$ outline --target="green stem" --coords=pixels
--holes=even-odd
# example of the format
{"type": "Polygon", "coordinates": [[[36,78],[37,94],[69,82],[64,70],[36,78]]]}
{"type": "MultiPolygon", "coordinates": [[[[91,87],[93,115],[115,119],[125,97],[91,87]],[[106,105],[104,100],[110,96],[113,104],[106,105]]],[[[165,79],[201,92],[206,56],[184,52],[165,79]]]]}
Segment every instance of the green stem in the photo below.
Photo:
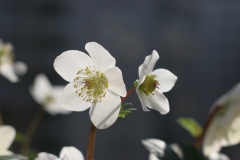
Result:
{"type": "Polygon", "coordinates": [[[4,122],[2,116],[2,112],[0,108],[0,125],[4,125],[4,122]]]}
{"type": "Polygon", "coordinates": [[[45,113],[42,109],[41,107],[36,113],[32,120],[30,122],[27,128],[26,133],[25,132],[23,143],[22,141],[21,154],[22,154],[26,156],[28,156],[31,143],[34,133],[35,135],[36,130],[38,127],[45,113]]]}

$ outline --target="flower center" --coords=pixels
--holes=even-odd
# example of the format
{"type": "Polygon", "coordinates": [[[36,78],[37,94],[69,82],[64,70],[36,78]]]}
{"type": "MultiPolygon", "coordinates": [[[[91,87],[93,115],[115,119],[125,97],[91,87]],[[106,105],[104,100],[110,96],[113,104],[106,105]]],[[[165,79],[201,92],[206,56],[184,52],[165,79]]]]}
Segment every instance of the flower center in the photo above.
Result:
{"type": "Polygon", "coordinates": [[[0,49],[0,65],[2,65],[4,63],[10,63],[10,64],[12,63],[14,58],[14,54],[12,52],[12,46],[9,44],[5,44],[7,45],[3,45],[0,49]]]}
{"type": "Polygon", "coordinates": [[[50,95],[47,95],[45,98],[44,103],[47,104],[48,104],[54,101],[54,97],[50,95]]]}
{"type": "Polygon", "coordinates": [[[144,81],[139,87],[139,89],[143,91],[147,96],[150,95],[154,95],[153,92],[156,88],[158,88],[159,83],[158,82],[155,78],[156,78],[156,75],[147,75],[144,81]]]}
{"type": "Polygon", "coordinates": [[[86,68],[81,70],[77,73],[77,77],[73,80],[76,82],[79,80],[83,80],[79,84],[75,84],[74,87],[76,89],[76,93],[77,93],[79,97],[82,97],[84,101],[92,103],[96,103],[101,102],[102,97],[105,97],[106,93],[106,88],[108,88],[108,82],[104,74],[105,73],[101,73],[98,71],[96,71],[95,67],[92,68],[87,66],[86,68]],[[83,87],[81,83],[83,83],[84,84],[83,87]]]}

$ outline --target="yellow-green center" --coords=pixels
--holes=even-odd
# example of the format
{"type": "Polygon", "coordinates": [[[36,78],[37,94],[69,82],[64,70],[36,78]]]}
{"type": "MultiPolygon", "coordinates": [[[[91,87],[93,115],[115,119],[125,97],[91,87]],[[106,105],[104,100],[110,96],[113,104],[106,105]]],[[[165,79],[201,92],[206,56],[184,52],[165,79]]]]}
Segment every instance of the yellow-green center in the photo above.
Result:
{"type": "Polygon", "coordinates": [[[13,54],[11,49],[8,49],[8,48],[4,46],[3,48],[0,48],[0,65],[2,65],[4,63],[12,63],[14,58],[14,54],[13,54]]]}
{"type": "Polygon", "coordinates": [[[139,87],[140,90],[144,92],[147,96],[150,95],[154,95],[153,91],[157,88],[159,84],[157,80],[155,79],[156,77],[156,75],[147,75],[144,81],[139,87]]]}
{"type": "Polygon", "coordinates": [[[102,97],[105,97],[106,93],[106,88],[108,88],[108,82],[103,72],[102,74],[93,67],[87,67],[84,69],[80,70],[77,74],[76,78],[73,80],[76,82],[80,80],[81,80],[81,83],[78,83],[74,85],[74,87],[76,90],[76,94],[78,94],[78,96],[83,98],[84,101],[92,103],[96,103],[101,102],[102,97]],[[83,83],[84,85],[81,84],[83,83]]]}

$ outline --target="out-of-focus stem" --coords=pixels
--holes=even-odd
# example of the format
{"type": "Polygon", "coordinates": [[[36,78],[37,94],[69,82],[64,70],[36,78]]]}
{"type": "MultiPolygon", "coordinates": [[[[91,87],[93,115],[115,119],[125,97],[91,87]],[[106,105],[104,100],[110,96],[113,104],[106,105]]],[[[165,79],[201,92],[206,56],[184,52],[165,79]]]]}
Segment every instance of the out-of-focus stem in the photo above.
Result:
{"type": "Polygon", "coordinates": [[[0,109],[0,125],[4,125],[4,121],[3,121],[1,107],[0,109]]]}
{"type": "Polygon", "coordinates": [[[195,147],[200,150],[200,149],[202,145],[203,139],[213,119],[218,112],[222,107],[223,106],[216,106],[212,112],[211,112],[206,121],[203,127],[203,130],[200,136],[197,137],[195,141],[195,147]]]}
{"type": "Polygon", "coordinates": [[[22,154],[26,156],[28,156],[31,143],[33,136],[35,133],[35,132],[39,125],[45,113],[42,109],[41,107],[36,113],[33,118],[30,122],[27,128],[26,133],[25,132],[23,143],[22,141],[21,154],[22,154]]]}

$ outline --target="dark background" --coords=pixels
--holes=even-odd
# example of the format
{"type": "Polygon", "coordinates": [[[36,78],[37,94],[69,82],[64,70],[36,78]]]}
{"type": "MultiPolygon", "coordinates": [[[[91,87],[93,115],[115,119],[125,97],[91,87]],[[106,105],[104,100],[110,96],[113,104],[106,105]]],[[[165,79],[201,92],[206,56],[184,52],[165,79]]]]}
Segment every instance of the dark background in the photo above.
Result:
{"type": "MultiPolygon", "coordinates": [[[[117,59],[117,66],[122,70],[125,82],[128,90],[132,88],[134,82],[138,77],[137,71],[139,66],[147,55],[151,54],[153,49],[157,50],[161,58],[154,68],[166,68],[179,77],[175,86],[170,92],[165,94],[169,99],[171,111],[162,117],[157,111],[143,112],[139,101],[135,92],[126,102],[133,102],[133,107],[138,109],[124,119],[120,119],[109,129],[98,131],[95,149],[95,160],[143,160],[148,159],[148,151],[141,145],[141,139],[152,138],[162,139],[168,143],[182,142],[187,141],[193,143],[194,139],[175,122],[177,117],[193,117],[203,125],[209,109],[215,100],[240,81],[239,71],[240,65],[240,2],[219,0],[207,1],[147,0],[114,1],[110,0],[97,1],[65,0],[24,0],[0,0],[0,38],[13,44],[16,55],[16,60],[26,62],[29,70],[26,75],[21,78],[21,83],[13,84],[4,78],[0,77],[1,98],[0,105],[5,123],[12,125],[19,131],[23,132],[40,106],[36,104],[29,93],[29,87],[33,82],[34,77],[41,72],[46,74],[54,85],[64,85],[68,84],[53,70],[53,60],[65,50],[76,49],[85,52],[84,46],[87,42],[96,41],[106,48],[117,59]]],[[[46,115],[40,125],[34,137],[32,148],[58,155],[63,146],[74,146],[81,150],[85,156],[90,122],[88,111],[83,112],[76,112],[66,116],[61,115],[55,116],[46,115]]],[[[222,149],[231,159],[240,159],[239,146],[222,149]]]]}

